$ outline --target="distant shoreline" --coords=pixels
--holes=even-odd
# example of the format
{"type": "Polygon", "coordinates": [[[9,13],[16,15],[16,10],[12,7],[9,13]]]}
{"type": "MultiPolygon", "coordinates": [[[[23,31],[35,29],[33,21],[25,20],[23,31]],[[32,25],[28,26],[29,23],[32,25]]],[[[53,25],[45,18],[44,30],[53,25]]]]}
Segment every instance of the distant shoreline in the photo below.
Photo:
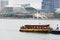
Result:
{"type": "Polygon", "coordinates": [[[21,18],[9,17],[0,17],[0,19],[19,19],[24,20],[22,19],[27,20],[60,20],[60,19],[39,19],[27,18],[21,18]]]}

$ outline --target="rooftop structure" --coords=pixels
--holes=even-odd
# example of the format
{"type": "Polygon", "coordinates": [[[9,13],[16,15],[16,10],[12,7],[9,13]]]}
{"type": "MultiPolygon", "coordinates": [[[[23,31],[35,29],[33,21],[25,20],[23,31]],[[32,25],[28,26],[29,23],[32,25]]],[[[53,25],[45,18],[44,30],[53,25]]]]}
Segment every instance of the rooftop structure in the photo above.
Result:
{"type": "Polygon", "coordinates": [[[2,8],[1,14],[2,13],[9,13],[7,14],[12,13],[36,13],[37,11],[35,8],[31,7],[6,7],[2,8]]]}

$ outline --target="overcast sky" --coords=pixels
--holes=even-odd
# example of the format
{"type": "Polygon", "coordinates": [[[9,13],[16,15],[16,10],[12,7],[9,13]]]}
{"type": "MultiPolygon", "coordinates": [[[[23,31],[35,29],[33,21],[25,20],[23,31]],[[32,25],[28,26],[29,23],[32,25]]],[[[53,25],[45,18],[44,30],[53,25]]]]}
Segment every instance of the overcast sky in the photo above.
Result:
{"type": "Polygon", "coordinates": [[[27,3],[31,4],[31,6],[35,8],[39,8],[40,10],[41,6],[41,1],[43,0],[9,0],[9,4],[11,5],[18,4],[29,4],[27,3]]]}

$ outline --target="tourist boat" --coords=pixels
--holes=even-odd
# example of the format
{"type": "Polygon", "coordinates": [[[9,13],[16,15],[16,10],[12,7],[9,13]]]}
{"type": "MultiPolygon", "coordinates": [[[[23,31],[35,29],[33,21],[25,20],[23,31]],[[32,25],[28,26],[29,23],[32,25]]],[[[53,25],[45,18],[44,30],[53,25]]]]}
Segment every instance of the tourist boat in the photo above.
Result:
{"type": "Polygon", "coordinates": [[[60,31],[54,31],[56,30],[52,31],[49,33],[56,34],[60,34],[60,31]]]}
{"type": "Polygon", "coordinates": [[[55,28],[57,29],[55,31],[54,29],[49,26],[51,25],[24,25],[26,26],[21,26],[19,30],[19,31],[24,32],[35,32],[46,33],[56,34],[60,34],[59,27],[55,28]]]}
{"type": "Polygon", "coordinates": [[[26,25],[21,27],[20,27],[19,31],[24,32],[36,32],[45,33],[49,33],[50,27],[50,25],[26,25]]]}
{"type": "Polygon", "coordinates": [[[50,31],[50,33],[55,34],[60,34],[60,31],[58,26],[55,30],[50,31]]]}

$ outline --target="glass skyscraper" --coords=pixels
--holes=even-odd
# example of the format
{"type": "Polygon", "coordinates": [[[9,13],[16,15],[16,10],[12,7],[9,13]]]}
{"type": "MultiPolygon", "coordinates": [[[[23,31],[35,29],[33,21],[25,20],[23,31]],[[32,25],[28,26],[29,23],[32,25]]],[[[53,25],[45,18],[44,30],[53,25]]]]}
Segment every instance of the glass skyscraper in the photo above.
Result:
{"type": "Polygon", "coordinates": [[[0,7],[4,7],[4,6],[8,5],[8,0],[0,0],[0,7]]]}
{"type": "Polygon", "coordinates": [[[42,3],[42,11],[45,12],[53,12],[58,8],[60,8],[60,0],[43,0],[42,3]]]}

